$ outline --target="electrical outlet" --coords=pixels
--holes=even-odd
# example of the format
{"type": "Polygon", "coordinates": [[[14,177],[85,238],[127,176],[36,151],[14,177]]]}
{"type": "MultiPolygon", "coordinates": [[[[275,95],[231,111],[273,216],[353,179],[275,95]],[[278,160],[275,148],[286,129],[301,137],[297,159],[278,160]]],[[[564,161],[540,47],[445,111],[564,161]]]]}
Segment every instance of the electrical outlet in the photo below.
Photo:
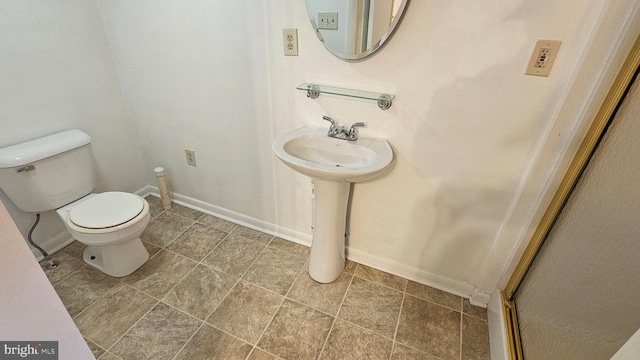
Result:
{"type": "Polygon", "coordinates": [[[197,166],[196,163],[195,150],[185,149],[187,164],[193,166],[197,166]]]}
{"type": "Polygon", "coordinates": [[[289,28],[287,29],[283,29],[283,33],[284,53],[285,56],[298,56],[298,44],[297,29],[293,28],[289,28]]]}
{"type": "Polygon", "coordinates": [[[525,73],[527,75],[531,75],[548,77],[559,49],[561,45],[561,41],[553,40],[538,40],[534,48],[525,73]]]}

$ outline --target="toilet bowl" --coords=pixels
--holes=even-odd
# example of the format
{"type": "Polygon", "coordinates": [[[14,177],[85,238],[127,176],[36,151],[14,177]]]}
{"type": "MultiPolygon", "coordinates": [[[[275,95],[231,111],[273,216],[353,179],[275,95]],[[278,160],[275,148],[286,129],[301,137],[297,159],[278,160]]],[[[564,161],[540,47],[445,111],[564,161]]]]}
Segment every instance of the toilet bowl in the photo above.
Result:
{"type": "Polygon", "coordinates": [[[144,264],[150,256],[139,238],[149,221],[149,206],[146,200],[137,195],[121,192],[92,193],[95,187],[96,179],[91,148],[91,136],[78,129],[71,129],[0,149],[0,187],[10,199],[20,210],[37,214],[47,211],[56,210],[71,235],[80,242],[88,245],[82,257],[86,263],[107,274],[116,277],[126,276],[144,264]]]}
{"type": "Polygon", "coordinates": [[[87,246],[83,254],[83,258],[86,263],[109,275],[116,277],[121,277],[131,274],[148,260],[149,254],[140,240],[140,236],[146,227],[150,219],[149,206],[146,200],[138,195],[121,192],[107,192],[98,194],[92,193],[56,210],[72,237],[87,246]]]}

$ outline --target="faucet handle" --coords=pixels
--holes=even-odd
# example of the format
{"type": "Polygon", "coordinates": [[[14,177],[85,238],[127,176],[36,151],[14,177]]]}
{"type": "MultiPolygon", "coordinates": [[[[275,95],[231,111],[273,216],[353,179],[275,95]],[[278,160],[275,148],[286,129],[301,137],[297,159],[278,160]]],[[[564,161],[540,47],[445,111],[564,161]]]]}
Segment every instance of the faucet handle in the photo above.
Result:
{"type": "Polygon", "coordinates": [[[366,123],[362,122],[355,122],[357,123],[353,123],[350,128],[347,135],[349,140],[353,141],[358,139],[358,135],[357,127],[366,127],[366,123]]]}
{"type": "Polygon", "coordinates": [[[329,121],[331,124],[331,126],[335,126],[336,124],[335,120],[330,117],[325,115],[324,117],[323,115],[323,120],[329,121]]]}
{"type": "Polygon", "coordinates": [[[330,117],[325,115],[324,117],[323,115],[323,120],[329,121],[331,124],[327,135],[331,137],[336,135],[337,131],[337,124],[335,120],[330,117]]]}

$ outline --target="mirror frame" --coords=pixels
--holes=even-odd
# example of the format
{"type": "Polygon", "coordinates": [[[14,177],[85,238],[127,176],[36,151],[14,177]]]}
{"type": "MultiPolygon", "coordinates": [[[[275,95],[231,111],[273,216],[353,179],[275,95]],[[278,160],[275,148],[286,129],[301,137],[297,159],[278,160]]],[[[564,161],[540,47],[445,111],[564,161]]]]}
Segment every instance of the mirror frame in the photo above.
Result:
{"type": "Polygon", "coordinates": [[[328,51],[335,56],[343,60],[352,61],[361,60],[372,55],[377,51],[387,42],[398,26],[404,16],[407,7],[410,0],[400,0],[402,1],[398,8],[397,14],[389,26],[387,30],[376,43],[365,51],[352,55],[347,55],[335,52],[327,46],[322,35],[316,25],[313,17],[309,12],[309,0],[305,0],[305,5],[307,8],[307,14],[312,27],[316,34],[319,40],[328,51]]]}

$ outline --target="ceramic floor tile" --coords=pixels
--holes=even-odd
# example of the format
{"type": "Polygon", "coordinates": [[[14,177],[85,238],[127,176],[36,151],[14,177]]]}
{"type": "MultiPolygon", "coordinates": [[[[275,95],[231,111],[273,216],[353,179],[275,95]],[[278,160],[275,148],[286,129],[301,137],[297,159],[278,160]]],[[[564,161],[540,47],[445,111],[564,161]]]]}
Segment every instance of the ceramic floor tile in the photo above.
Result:
{"type": "Polygon", "coordinates": [[[144,241],[142,241],[143,245],[148,252],[149,253],[149,257],[151,257],[153,256],[161,250],[161,248],[157,246],[144,241]]]}
{"type": "Polygon", "coordinates": [[[296,303],[286,299],[260,340],[257,346],[265,350],[270,353],[285,359],[313,359],[318,357],[321,351],[333,322],[334,318],[328,315],[301,304],[296,303]]]}
{"type": "Polygon", "coordinates": [[[346,262],[344,272],[351,274],[355,273],[355,272],[357,269],[358,263],[355,262],[350,260],[346,260],[346,262]]]}
{"type": "Polygon", "coordinates": [[[223,231],[228,233],[232,231],[237,225],[229,221],[221,219],[211,215],[205,214],[197,220],[198,222],[212,227],[223,231]]]}
{"type": "Polygon", "coordinates": [[[309,247],[287,240],[280,238],[276,237],[269,243],[269,247],[270,247],[287,252],[300,257],[305,258],[305,259],[309,257],[310,249],[309,247]]]}
{"type": "Polygon", "coordinates": [[[176,307],[200,319],[205,319],[220,303],[238,280],[238,279],[230,275],[213,270],[203,265],[198,265],[174,288],[163,298],[163,302],[176,307]]]}
{"type": "Polygon", "coordinates": [[[150,218],[151,220],[155,219],[155,218],[160,215],[165,211],[161,208],[151,207],[149,208],[150,218]]]}
{"type": "Polygon", "coordinates": [[[157,298],[161,298],[165,295],[192,269],[198,264],[196,262],[183,256],[164,250],[163,250],[151,258],[140,268],[130,275],[125,278],[124,282],[139,290],[157,298]]]}
{"type": "Polygon", "coordinates": [[[243,277],[243,279],[250,282],[263,287],[280,294],[285,295],[305,263],[305,259],[300,258],[292,254],[270,248],[266,248],[262,253],[255,261],[243,277]]]}
{"type": "Polygon", "coordinates": [[[77,316],[74,320],[81,334],[104,349],[108,349],[117,340],[149,310],[158,301],[126,285],[121,283],[91,305],[84,311],[77,316]]]}
{"type": "Polygon", "coordinates": [[[167,211],[169,212],[192,220],[197,220],[202,216],[205,214],[197,210],[193,209],[177,204],[173,203],[171,209],[167,211]]]}
{"type": "Polygon", "coordinates": [[[389,338],[393,338],[402,301],[403,294],[387,287],[354,277],[339,312],[338,317],[375,332],[389,338]]]}
{"type": "Polygon", "coordinates": [[[174,212],[163,212],[158,198],[150,200],[151,210],[158,213],[143,237],[156,244],[142,241],[152,257],[145,265],[123,280],[114,279],[84,264],[82,257],[85,245],[75,241],[53,256],[63,262],[57,270],[44,270],[71,314],[76,314],[74,320],[96,357],[107,360],[149,358],[171,358],[180,350],[174,359],[245,358],[257,360],[317,358],[332,359],[366,358],[443,360],[490,359],[486,309],[472,306],[468,300],[347,260],[343,274],[332,284],[320,284],[311,279],[305,264],[310,248],[176,205],[174,212]],[[183,216],[199,217],[196,222],[183,216]],[[218,237],[233,232],[223,239],[218,237]]]}
{"type": "Polygon", "coordinates": [[[470,315],[483,320],[487,320],[487,309],[472,305],[468,299],[464,299],[463,302],[463,312],[470,315]]]}
{"type": "Polygon", "coordinates": [[[248,239],[238,236],[230,234],[206,257],[201,262],[214,269],[239,277],[243,275],[249,268],[253,262],[263,250],[265,246],[248,239]]]}
{"type": "Polygon", "coordinates": [[[206,324],[205,323],[197,332],[189,342],[185,346],[175,358],[177,360],[214,360],[218,359],[223,360],[232,359],[244,360],[251,351],[253,347],[246,343],[206,324]]]}
{"type": "Polygon", "coordinates": [[[241,236],[245,238],[250,239],[263,244],[266,246],[273,237],[271,235],[252,229],[243,226],[237,225],[231,233],[235,235],[241,236]]]}
{"type": "Polygon", "coordinates": [[[120,360],[122,359],[114,355],[107,352],[108,353],[103,354],[99,359],[100,360],[120,360]]]}
{"type": "Polygon", "coordinates": [[[95,358],[98,359],[101,355],[105,353],[105,350],[100,347],[96,344],[86,339],[84,339],[95,358]]]}
{"type": "Polygon", "coordinates": [[[387,286],[400,291],[404,291],[407,283],[406,279],[366,266],[360,264],[357,268],[354,274],[358,277],[367,280],[383,285],[387,286]]]}
{"type": "Polygon", "coordinates": [[[140,319],[121,339],[110,348],[109,352],[126,359],[139,359],[170,360],[175,356],[202,324],[202,322],[177,310],[163,303],[159,303],[140,319]]]}
{"type": "Polygon", "coordinates": [[[192,226],[169,245],[167,249],[181,254],[197,261],[201,260],[224,239],[227,233],[208,226],[197,223],[192,226]]]}
{"type": "Polygon", "coordinates": [[[256,348],[254,348],[247,360],[278,360],[278,358],[260,349],[256,348]]]}
{"type": "Polygon", "coordinates": [[[440,360],[438,358],[408,347],[403,345],[396,342],[392,353],[391,360],[440,360]]]}
{"type": "Polygon", "coordinates": [[[51,260],[60,262],[59,266],[53,269],[46,269],[46,267],[49,263],[45,261],[40,262],[40,265],[50,282],[54,285],[58,282],[62,280],[81,268],[85,266],[84,262],[79,261],[61,252],[58,252],[52,255],[51,260]]]}
{"type": "Polygon", "coordinates": [[[87,245],[85,245],[76,240],[62,249],[60,251],[65,254],[68,255],[81,262],[84,262],[83,257],[84,250],[86,249],[87,245]]]}
{"type": "Polygon", "coordinates": [[[306,265],[302,272],[298,277],[287,295],[287,297],[316,309],[327,313],[334,316],[336,315],[338,311],[348,287],[351,281],[352,275],[344,272],[334,282],[327,284],[317,282],[310,277],[308,273],[308,268],[306,265]]]}
{"type": "Polygon", "coordinates": [[[462,360],[488,360],[491,358],[490,353],[488,327],[487,322],[468,315],[463,315],[462,326],[462,360]]]}
{"type": "Polygon", "coordinates": [[[207,322],[218,328],[227,332],[251,344],[255,344],[258,339],[282,303],[283,297],[243,281],[240,281],[232,290],[218,307],[207,320],[207,322]]]}
{"type": "Polygon", "coordinates": [[[56,284],[54,288],[71,316],[75,316],[119,283],[119,280],[103,273],[89,266],[84,266],[73,274],[56,284]]]}
{"type": "Polygon", "coordinates": [[[145,199],[148,203],[150,207],[163,209],[162,203],[160,198],[155,196],[149,195],[145,197],[145,199]]]}
{"type": "Polygon", "coordinates": [[[459,359],[460,355],[460,331],[461,313],[428,301],[422,300],[406,294],[404,301],[396,335],[396,341],[445,360],[454,359],[459,359]]]}
{"type": "Polygon", "coordinates": [[[384,359],[386,360],[390,358],[393,343],[391,339],[386,338],[343,321],[337,320],[332,329],[324,349],[320,358],[323,359],[384,359]]]}
{"type": "Polygon", "coordinates": [[[141,239],[155,245],[162,247],[166,246],[189,228],[194,222],[194,220],[188,219],[168,212],[164,212],[149,222],[149,224],[142,234],[141,239]]]}
{"type": "Polygon", "coordinates": [[[451,294],[413,281],[409,281],[407,285],[406,292],[419,298],[433,302],[453,309],[459,311],[461,310],[462,298],[456,295],[451,294]]]}

